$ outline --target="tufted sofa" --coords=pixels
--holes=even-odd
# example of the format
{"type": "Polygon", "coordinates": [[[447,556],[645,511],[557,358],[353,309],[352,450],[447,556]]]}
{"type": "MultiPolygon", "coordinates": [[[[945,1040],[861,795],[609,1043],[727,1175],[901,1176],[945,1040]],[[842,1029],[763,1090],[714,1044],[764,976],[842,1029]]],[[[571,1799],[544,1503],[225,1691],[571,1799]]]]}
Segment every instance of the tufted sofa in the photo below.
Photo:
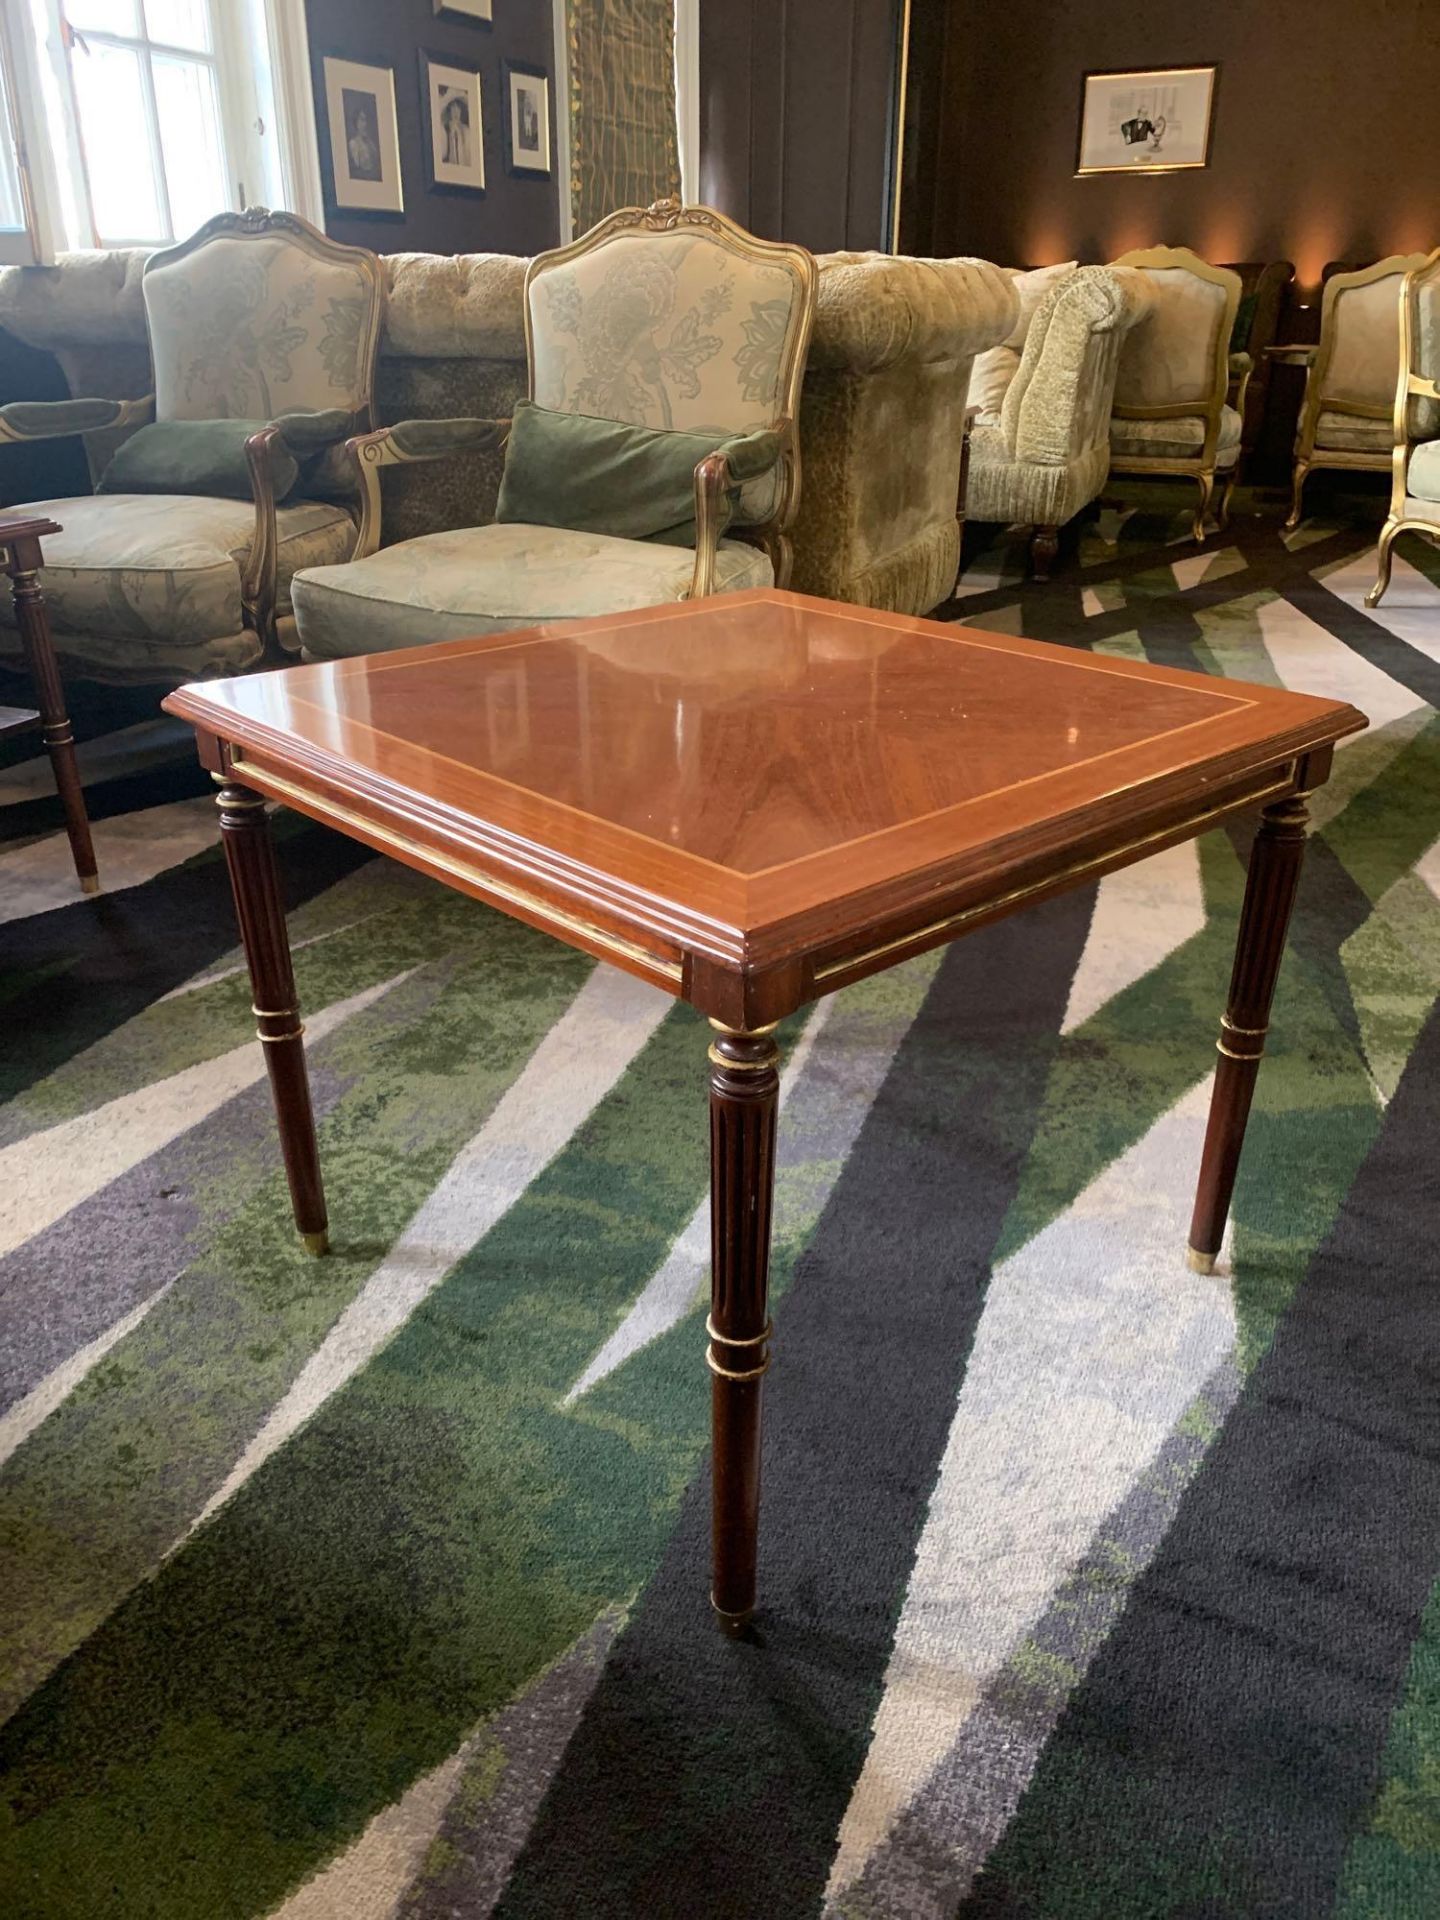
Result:
{"type": "Polygon", "coordinates": [[[1110,417],[1121,344],[1131,327],[1149,311],[1152,295],[1144,276],[1126,267],[1086,266],[1069,272],[1044,296],[1029,326],[1020,359],[997,413],[981,413],[972,434],[967,513],[971,520],[1033,526],[1032,557],[1037,578],[1044,578],[1055,551],[1056,531],[1101,493],[1110,468],[1110,417]]]}
{"type": "MultiPolygon", "coordinates": [[[[1019,308],[1008,278],[986,262],[848,254],[821,256],[816,321],[800,412],[801,508],[794,527],[796,589],[909,613],[926,612],[949,594],[959,560],[956,502],[966,391],[973,357],[1006,337],[1019,308]]],[[[383,258],[389,297],[377,379],[377,415],[384,424],[407,419],[508,416],[527,384],[522,289],[526,261],[512,256],[396,254],[383,258]]],[[[73,396],[135,397],[151,390],[140,287],[141,252],[65,255],[53,269],[0,269],[0,324],[21,340],[55,353],[73,396]]],[[[385,473],[384,525],[387,546],[416,535],[487,523],[493,516],[503,455],[483,452],[385,473]]],[[[95,435],[87,444],[93,473],[101,471],[114,449],[114,435],[95,435]]]]}

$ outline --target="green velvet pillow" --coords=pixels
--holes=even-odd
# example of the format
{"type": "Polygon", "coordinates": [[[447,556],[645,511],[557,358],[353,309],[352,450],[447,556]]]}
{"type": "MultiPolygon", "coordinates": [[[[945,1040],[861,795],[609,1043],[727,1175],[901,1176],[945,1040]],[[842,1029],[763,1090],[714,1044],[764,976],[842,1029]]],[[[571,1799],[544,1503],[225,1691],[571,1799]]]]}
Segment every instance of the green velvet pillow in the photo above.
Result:
{"type": "Polygon", "coordinates": [[[246,440],[272,423],[280,428],[282,441],[272,449],[271,460],[277,504],[282,504],[296,491],[303,465],[318,458],[349,430],[353,417],[346,411],[285,414],[273,423],[262,420],[169,421],[148,424],[120,446],[97,485],[97,492],[176,494],[251,500],[252,486],[245,451],[246,440]]]}
{"type": "MultiPolygon", "coordinates": [[[[693,548],[696,537],[694,514],[694,468],[708,453],[725,451],[738,482],[765,472],[775,463],[779,444],[774,432],[764,431],[741,436],[641,428],[584,415],[561,413],[523,400],[515,406],[496,512],[497,521],[553,526],[634,539],[649,539],[693,548]]],[[[739,488],[731,488],[723,523],[728,524],[739,488]]]]}

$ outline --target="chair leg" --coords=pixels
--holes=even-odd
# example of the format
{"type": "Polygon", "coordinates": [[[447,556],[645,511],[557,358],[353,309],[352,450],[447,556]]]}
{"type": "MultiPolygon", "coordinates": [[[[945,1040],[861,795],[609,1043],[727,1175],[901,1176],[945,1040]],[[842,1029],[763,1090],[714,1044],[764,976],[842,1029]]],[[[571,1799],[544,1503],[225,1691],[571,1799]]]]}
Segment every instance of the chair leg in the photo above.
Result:
{"type": "Polygon", "coordinates": [[[1206,524],[1215,488],[1215,479],[1213,471],[1197,475],[1197,481],[1200,497],[1192,525],[1192,532],[1194,540],[1197,545],[1203,544],[1206,537],[1206,524]]]}
{"type": "Polygon", "coordinates": [[[1284,531],[1293,531],[1299,526],[1302,516],[1302,499],[1305,482],[1312,465],[1308,460],[1297,459],[1294,466],[1292,481],[1292,498],[1290,514],[1284,524],[1284,531]]]}
{"type": "Polygon", "coordinates": [[[1058,527],[1052,524],[1036,525],[1032,533],[1029,548],[1032,577],[1037,582],[1043,583],[1049,580],[1051,567],[1058,553],[1059,545],[1058,527]]]}
{"type": "Polygon", "coordinates": [[[1240,468],[1238,458],[1226,480],[1221,494],[1216,520],[1217,531],[1224,531],[1229,527],[1232,500],[1238,483],[1240,468]]]}
{"type": "Polygon", "coordinates": [[[1387,520],[1379,538],[1377,579],[1374,585],[1365,595],[1365,606],[1372,609],[1377,606],[1390,585],[1392,566],[1392,549],[1399,530],[1399,522],[1392,517],[1387,520]]]}

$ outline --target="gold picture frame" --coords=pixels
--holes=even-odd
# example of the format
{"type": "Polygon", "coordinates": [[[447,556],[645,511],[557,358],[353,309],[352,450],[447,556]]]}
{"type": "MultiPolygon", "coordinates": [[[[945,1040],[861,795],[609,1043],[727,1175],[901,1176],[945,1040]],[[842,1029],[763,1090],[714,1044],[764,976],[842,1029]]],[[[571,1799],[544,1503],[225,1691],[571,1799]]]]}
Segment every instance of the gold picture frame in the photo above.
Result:
{"type": "Polygon", "coordinates": [[[1208,166],[1219,63],[1205,65],[1162,69],[1091,71],[1082,74],[1076,176],[1123,173],[1154,175],[1208,166]]]}

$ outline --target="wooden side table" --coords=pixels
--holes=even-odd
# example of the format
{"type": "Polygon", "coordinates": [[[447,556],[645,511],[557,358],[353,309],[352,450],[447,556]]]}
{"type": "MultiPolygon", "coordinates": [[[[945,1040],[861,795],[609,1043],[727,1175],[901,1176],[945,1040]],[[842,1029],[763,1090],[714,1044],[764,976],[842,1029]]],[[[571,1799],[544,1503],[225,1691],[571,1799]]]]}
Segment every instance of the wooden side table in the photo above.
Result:
{"type": "Polygon", "coordinates": [[[63,687],[55,658],[39,575],[43,562],[41,538],[63,531],[57,523],[45,519],[0,520],[0,563],[9,577],[22,645],[39,711],[0,707],[0,738],[39,725],[55,776],[77,876],[84,893],[99,892],[98,871],[63,687]]]}

